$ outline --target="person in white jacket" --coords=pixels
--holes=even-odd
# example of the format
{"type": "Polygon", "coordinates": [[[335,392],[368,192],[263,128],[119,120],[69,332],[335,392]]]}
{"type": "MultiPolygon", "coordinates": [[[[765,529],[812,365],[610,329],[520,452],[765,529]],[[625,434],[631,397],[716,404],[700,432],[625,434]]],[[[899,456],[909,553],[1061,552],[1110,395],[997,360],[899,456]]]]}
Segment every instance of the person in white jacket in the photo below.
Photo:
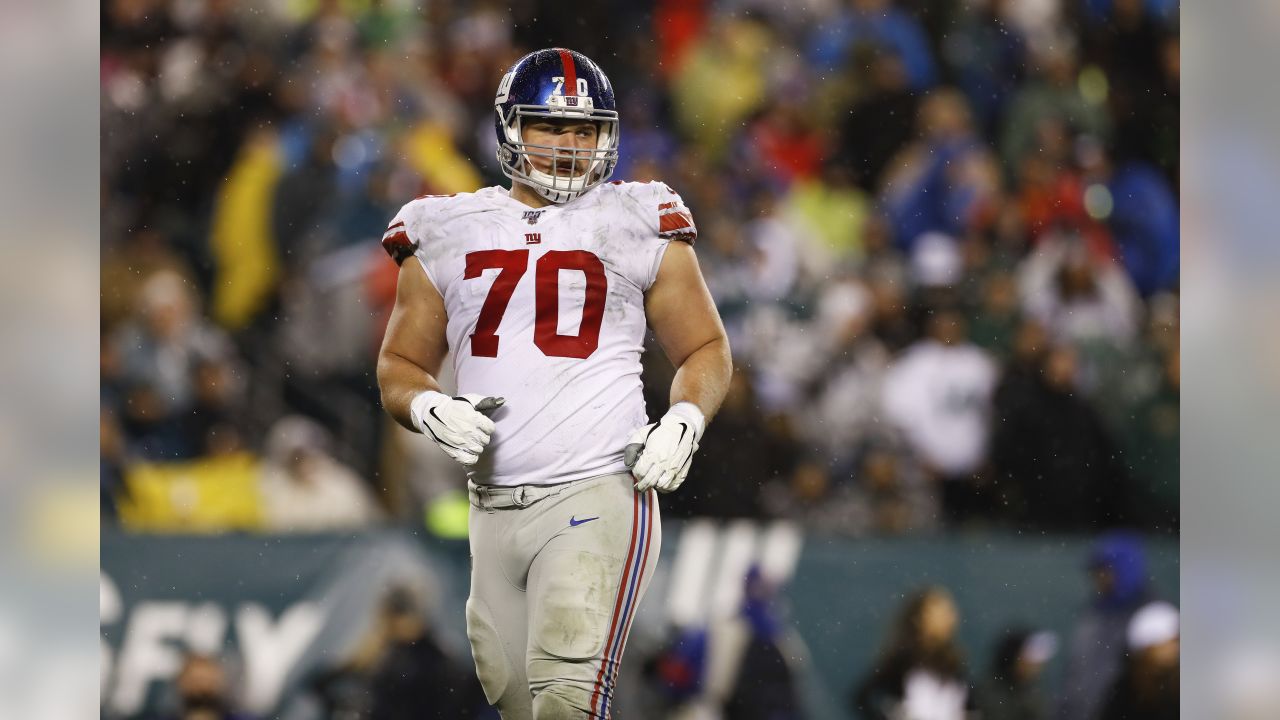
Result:
{"type": "Polygon", "coordinates": [[[906,441],[941,482],[944,511],[950,521],[964,521],[981,508],[976,477],[986,460],[990,430],[991,400],[998,377],[997,364],[985,351],[967,340],[965,320],[953,310],[935,312],[929,323],[927,336],[909,347],[889,368],[885,377],[882,399],[884,418],[905,436],[906,441]]]}
{"type": "Polygon", "coordinates": [[[1081,240],[1071,235],[1061,234],[1045,238],[1018,270],[1018,284],[1022,307],[1027,316],[1041,323],[1057,341],[1075,345],[1082,342],[1103,341],[1122,348],[1132,343],[1139,327],[1141,302],[1133,283],[1119,263],[1090,251],[1081,240]]]}
{"type": "Polygon", "coordinates": [[[379,513],[364,483],[353,470],[330,455],[327,450],[328,434],[314,421],[301,416],[285,416],[275,423],[269,433],[260,487],[264,505],[265,524],[268,530],[286,532],[314,532],[347,529],[365,526],[377,520],[379,513]]]}

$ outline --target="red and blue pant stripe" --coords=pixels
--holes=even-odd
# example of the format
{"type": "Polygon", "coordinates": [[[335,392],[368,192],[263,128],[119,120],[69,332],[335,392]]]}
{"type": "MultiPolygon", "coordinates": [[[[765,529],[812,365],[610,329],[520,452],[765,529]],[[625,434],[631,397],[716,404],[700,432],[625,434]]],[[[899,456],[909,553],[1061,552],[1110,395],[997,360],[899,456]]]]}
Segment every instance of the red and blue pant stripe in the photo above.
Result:
{"type": "Polygon", "coordinates": [[[644,493],[636,493],[633,508],[633,524],[630,546],[617,597],[601,667],[597,675],[591,703],[591,717],[601,720],[607,720],[622,653],[638,603],[639,589],[642,582],[652,538],[652,490],[644,493]]]}

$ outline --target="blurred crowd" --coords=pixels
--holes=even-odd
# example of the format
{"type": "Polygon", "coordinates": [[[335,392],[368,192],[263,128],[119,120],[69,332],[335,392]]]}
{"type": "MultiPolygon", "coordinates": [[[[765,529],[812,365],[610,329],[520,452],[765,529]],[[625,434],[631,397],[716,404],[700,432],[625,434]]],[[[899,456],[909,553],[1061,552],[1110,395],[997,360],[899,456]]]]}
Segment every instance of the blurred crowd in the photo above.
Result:
{"type": "MultiPolygon", "coordinates": [[[[498,720],[496,711],[488,706],[468,659],[457,657],[438,641],[429,622],[423,599],[413,588],[402,585],[388,586],[366,632],[348,658],[338,658],[330,669],[306,679],[298,694],[305,699],[304,717],[331,720],[498,720]]],[[[159,708],[143,720],[257,720],[257,716],[239,709],[245,683],[233,655],[190,652],[186,654],[172,683],[163,690],[159,708]]]]}
{"type": "MultiPolygon", "coordinates": [[[[599,61],[615,85],[622,121],[619,180],[662,179],[682,194],[698,222],[698,257],[729,332],[737,368],[730,394],[703,442],[689,482],[663,504],[671,514],[794,518],[817,530],[865,536],[987,526],[1066,531],[1121,526],[1171,531],[1177,527],[1179,386],[1178,27],[1172,0],[749,0],[568,3],[372,0],[107,0],[102,11],[102,472],[104,516],[135,528],[325,529],[422,516],[424,507],[458,500],[462,474],[431,446],[394,425],[379,409],[373,361],[394,293],[396,267],[379,248],[380,233],[401,204],[420,194],[468,191],[503,180],[493,157],[492,94],[502,72],[525,51],[568,45],[599,61]]],[[[664,410],[671,369],[659,351],[644,354],[651,417],[664,410]]]]}
{"type": "Polygon", "coordinates": [[[1103,540],[1090,562],[1095,599],[1078,617],[1067,646],[1066,677],[1058,697],[1051,700],[1041,685],[1042,673],[1059,646],[1054,633],[1022,627],[1010,628],[995,640],[988,667],[969,669],[955,632],[961,619],[954,600],[944,587],[925,587],[904,599],[873,669],[854,686],[849,708],[863,720],[893,720],[901,718],[1009,720],[1120,720],[1124,719],[1173,720],[1179,717],[1179,614],[1175,605],[1154,598],[1142,579],[1128,574],[1141,556],[1136,546],[1119,536],[1103,540]]]}
{"type": "MultiPolygon", "coordinates": [[[[1136,534],[1117,530],[1097,537],[1084,564],[1089,589],[1087,603],[1079,609],[1064,644],[1053,631],[1035,625],[1034,613],[990,638],[985,660],[973,665],[958,635],[963,616],[952,593],[943,586],[923,586],[898,598],[896,608],[888,608],[879,651],[868,670],[852,679],[846,695],[848,717],[866,720],[1173,720],[1179,717],[1180,620],[1178,608],[1161,598],[1148,579],[1145,552],[1136,534]],[[1044,681],[1047,667],[1062,650],[1064,672],[1057,692],[1049,692],[1044,681]]],[[[807,716],[802,680],[807,654],[803,643],[788,627],[787,613],[778,589],[753,568],[748,574],[739,613],[707,627],[680,628],[645,666],[648,693],[644,716],[684,720],[719,718],[730,720],[800,720],[807,716]]]]}
{"type": "MultiPolygon", "coordinates": [[[[922,586],[895,600],[897,607],[886,607],[884,637],[870,668],[849,680],[845,716],[862,720],[1176,720],[1179,716],[1181,614],[1149,584],[1144,551],[1136,535],[1116,531],[1096,539],[1084,566],[1090,591],[1063,643],[1055,632],[1033,624],[1011,625],[990,639],[982,660],[973,664],[958,635],[965,616],[947,587],[922,586]],[[1057,692],[1049,692],[1044,681],[1048,665],[1062,653],[1065,671],[1057,692]]],[[[627,685],[627,716],[676,720],[802,720],[813,715],[802,681],[808,660],[806,646],[791,625],[781,586],[754,565],[747,573],[737,611],[699,626],[672,627],[667,640],[639,661],[642,667],[633,687],[627,685]]],[[[330,668],[304,680],[300,693],[315,717],[336,720],[395,720],[413,718],[448,720],[497,720],[465,658],[456,657],[435,637],[420,596],[408,586],[388,586],[366,633],[348,657],[336,659],[330,668]]],[[[236,709],[244,680],[233,676],[234,658],[192,653],[186,657],[153,720],[254,720],[236,709]]]]}

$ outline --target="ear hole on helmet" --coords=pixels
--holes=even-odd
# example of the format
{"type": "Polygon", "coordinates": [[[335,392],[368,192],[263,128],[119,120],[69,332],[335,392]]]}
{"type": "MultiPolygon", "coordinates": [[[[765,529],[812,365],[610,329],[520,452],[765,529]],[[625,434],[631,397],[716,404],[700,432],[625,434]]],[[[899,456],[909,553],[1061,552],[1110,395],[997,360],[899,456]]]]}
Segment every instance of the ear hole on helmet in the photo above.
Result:
{"type": "Polygon", "coordinates": [[[504,129],[508,142],[514,143],[518,143],[522,142],[522,128],[521,115],[517,112],[512,112],[510,118],[503,123],[504,129]]]}

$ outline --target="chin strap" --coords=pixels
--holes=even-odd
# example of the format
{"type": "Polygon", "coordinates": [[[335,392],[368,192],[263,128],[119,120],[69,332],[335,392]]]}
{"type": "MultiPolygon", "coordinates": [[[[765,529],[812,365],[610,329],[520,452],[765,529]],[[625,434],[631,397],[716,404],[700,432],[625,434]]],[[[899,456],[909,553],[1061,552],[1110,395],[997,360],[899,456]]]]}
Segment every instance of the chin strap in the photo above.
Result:
{"type": "Polygon", "coordinates": [[[527,156],[520,156],[526,168],[525,175],[531,182],[526,183],[538,194],[556,204],[561,204],[574,199],[591,187],[588,180],[595,168],[590,168],[583,175],[564,179],[563,183],[568,189],[560,189],[553,187],[556,183],[556,176],[537,170],[527,156]]]}
{"type": "Polygon", "coordinates": [[[573,191],[569,190],[555,190],[532,183],[525,183],[531,188],[540,196],[556,204],[561,204],[571,201],[586,191],[584,190],[573,191]]]}

